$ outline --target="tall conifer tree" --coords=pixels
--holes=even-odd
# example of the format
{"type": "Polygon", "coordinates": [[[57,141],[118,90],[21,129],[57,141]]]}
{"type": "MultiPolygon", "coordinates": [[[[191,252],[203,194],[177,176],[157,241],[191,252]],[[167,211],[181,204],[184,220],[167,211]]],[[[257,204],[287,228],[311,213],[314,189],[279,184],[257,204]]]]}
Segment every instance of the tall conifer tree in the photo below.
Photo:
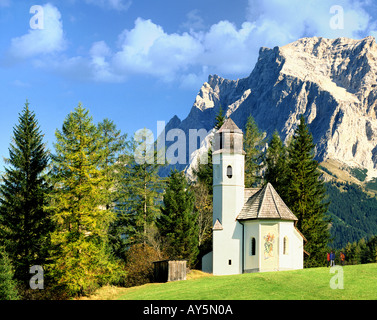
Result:
{"type": "Polygon", "coordinates": [[[56,140],[55,149],[56,153],[52,157],[53,162],[52,179],[55,189],[52,198],[52,208],[57,229],[52,236],[53,243],[56,249],[54,262],[51,266],[51,271],[59,286],[63,287],[69,295],[84,294],[88,293],[99,285],[110,281],[116,267],[112,262],[108,250],[108,228],[114,217],[113,212],[106,207],[108,200],[108,186],[105,173],[103,169],[103,160],[101,132],[93,123],[88,111],[80,105],[66,117],[61,130],[56,130],[56,140]]]}
{"type": "Polygon", "coordinates": [[[263,156],[262,150],[265,143],[264,138],[264,133],[260,131],[253,117],[250,115],[247,120],[245,128],[244,141],[244,151],[246,152],[245,159],[245,187],[248,188],[260,185],[262,180],[261,173],[262,166],[263,156]]]}
{"type": "MultiPolygon", "coordinates": [[[[208,150],[207,163],[200,163],[198,159],[197,169],[193,168],[193,174],[196,179],[201,183],[207,186],[208,191],[212,198],[213,190],[212,191],[213,186],[213,174],[212,151],[212,146],[208,150]]],[[[224,123],[226,118],[223,114],[223,110],[221,106],[217,115],[216,115],[214,127],[215,131],[219,130],[224,123]]],[[[211,141],[211,145],[214,143],[211,141]]]]}
{"type": "Polygon", "coordinates": [[[146,141],[137,142],[133,139],[132,144],[132,148],[134,155],[129,159],[130,161],[124,169],[124,174],[122,182],[122,189],[123,195],[118,203],[119,214],[118,219],[120,230],[124,231],[124,244],[128,245],[140,243],[146,244],[148,241],[148,230],[155,227],[156,218],[159,213],[159,206],[162,200],[163,180],[158,174],[161,164],[156,163],[156,152],[150,150],[146,141]]]}
{"type": "Polygon", "coordinates": [[[161,214],[157,221],[157,225],[162,236],[167,246],[166,251],[171,259],[187,259],[190,266],[193,265],[198,254],[198,238],[197,215],[194,211],[194,195],[190,190],[184,173],[173,170],[169,177],[163,199],[163,205],[161,208],[161,214]]]}
{"type": "Polygon", "coordinates": [[[275,131],[269,143],[268,149],[266,150],[265,157],[266,170],[264,179],[265,178],[266,182],[270,182],[283,200],[286,198],[287,191],[286,189],[289,170],[288,165],[287,150],[282,141],[277,131],[275,131]]]}
{"type": "Polygon", "coordinates": [[[224,114],[223,115],[223,110],[221,106],[220,106],[218,114],[216,115],[214,128],[217,130],[219,130],[224,123],[226,118],[224,114]]]}
{"type": "Polygon", "coordinates": [[[29,108],[29,104],[28,101],[19,116],[19,123],[13,128],[13,139],[9,149],[9,158],[6,162],[10,165],[5,170],[0,187],[0,244],[4,246],[15,269],[15,278],[21,281],[23,286],[27,286],[30,278],[29,268],[34,265],[44,265],[48,256],[47,252],[49,248],[49,234],[52,230],[52,223],[49,215],[45,209],[48,200],[47,195],[49,190],[45,177],[49,159],[49,155],[43,142],[43,137],[34,113],[29,108]]]}
{"type": "Polygon", "coordinates": [[[319,266],[323,263],[330,235],[328,228],[329,221],[326,220],[325,215],[328,205],[326,201],[326,192],[324,182],[320,180],[320,174],[318,170],[318,163],[314,158],[314,150],[315,146],[307,125],[303,116],[301,116],[299,124],[294,134],[289,150],[289,175],[287,193],[287,199],[284,199],[288,206],[298,218],[297,227],[307,239],[307,243],[304,249],[311,255],[306,257],[305,262],[305,266],[310,267],[319,266]]]}

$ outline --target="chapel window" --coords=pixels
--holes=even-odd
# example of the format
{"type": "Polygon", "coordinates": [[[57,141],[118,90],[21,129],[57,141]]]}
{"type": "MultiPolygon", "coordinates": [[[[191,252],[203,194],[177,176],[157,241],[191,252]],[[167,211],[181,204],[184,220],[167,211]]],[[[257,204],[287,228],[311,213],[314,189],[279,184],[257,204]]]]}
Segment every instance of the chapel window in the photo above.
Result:
{"type": "Polygon", "coordinates": [[[253,256],[256,254],[256,241],[254,237],[252,237],[251,240],[250,255],[253,256]]]}
{"type": "Polygon", "coordinates": [[[232,167],[229,165],[227,168],[227,176],[229,179],[232,178],[232,167]]]}
{"type": "Polygon", "coordinates": [[[286,255],[288,254],[288,238],[286,235],[283,240],[283,254],[286,255]]]}

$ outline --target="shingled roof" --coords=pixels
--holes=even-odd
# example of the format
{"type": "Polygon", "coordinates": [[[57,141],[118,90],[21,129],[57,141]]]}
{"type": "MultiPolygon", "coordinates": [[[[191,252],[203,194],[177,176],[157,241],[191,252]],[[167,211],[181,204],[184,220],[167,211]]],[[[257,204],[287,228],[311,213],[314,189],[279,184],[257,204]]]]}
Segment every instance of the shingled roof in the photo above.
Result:
{"type": "Polygon", "coordinates": [[[250,195],[246,201],[240,213],[237,217],[237,220],[264,219],[279,219],[284,220],[297,221],[297,218],[291,211],[283,201],[270,183],[266,183],[268,184],[259,190],[260,191],[255,192],[255,189],[251,189],[250,192],[246,192],[247,188],[245,191],[245,196],[250,195]]]}
{"type": "Polygon", "coordinates": [[[218,133],[220,133],[224,131],[229,132],[234,132],[241,133],[242,135],[242,130],[237,126],[231,118],[226,118],[224,122],[220,129],[219,128],[218,133]]]}

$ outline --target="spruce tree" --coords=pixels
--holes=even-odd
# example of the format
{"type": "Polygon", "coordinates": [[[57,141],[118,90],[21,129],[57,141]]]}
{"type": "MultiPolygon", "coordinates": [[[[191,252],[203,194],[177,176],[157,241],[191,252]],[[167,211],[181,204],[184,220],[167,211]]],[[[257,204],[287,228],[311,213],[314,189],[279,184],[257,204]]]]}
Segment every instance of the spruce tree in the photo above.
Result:
{"type": "Polygon", "coordinates": [[[265,134],[260,131],[253,117],[250,115],[247,120],[245,128],[244,141],[244,151],[246,152],[245,159],[245,187],[248,188],[258,186],[262,182],[261,172],[263,159],[263,155],[262,150],[265,143],[264,138],[265,134]]]}
{"type": "Polygon", "coordinates": [[[194,211],[194,196],[190,190],[184,173],[173,170],[169,177],[163,198],[163,205],[161,208],[161,214],[157,221],[157,225],[161,235],[167,247],[166,251],[170,259],[187,259],[190,266],[194,265],[198,252],[198,240],[197,215],[194,211]]]}
{"type": "Polygon", "coordinates": [[[286,198],[286,189],[289,170],[288,165],[287,150],[282,141],[277,131],[275,131],[269,143],[268,149],[266,151],[265,155],[265,159],[266,169],[264,178],[266,182],[270,182],[283,200],[286,198]]]}
{"type": "Polygon", "coordinates": [[[117,272],[117,266],[112,260],[108,250],[108,228],[114,217],[113,212],[107,208],[108,200],[108,186],[106,178],[106,173],[103,169],[103,153],[101,133],[97,126],[93,123],[88,111],[80,105],[66,117],[61,130],[56,131],[55,153],[52,157],[53,165],[51,174],[54,185],[54,191],[51,204],[57,228],[51,237],[55,248],[55,259],[49,270],[56,280],[58,286],[63,288],[69,295],[85,294],[89,293],[101,284],[108,283],[117,272]]]}
{"type": "Polygon", "coordinates": [[[304,266],[311,267],[323,265],[330,236],[328,228],[329,221],[325,217],[328,205],[326,201],[326,192],[324,182],[320,180],[320,174],[318,170],[318,163],[314,158],[314,150],[315,146],[307,125],[303,116],[301,116],[299,125],[295,131],[289,150],[289,178],[287,182],[287,199],[284,199],[287,205],[298,218],[297,227],[307,239],[307,243],[304,249],[311,255],[306,257],[304,266]]]}
{"type": "Polygon", "coordinates": [[[0,244],[4,245],[15,270],[15,278],[20,281],[22,287],[28,286],[29,274],[30,267],[34,265],[44,265],[48,256],[49,242],[49,234],[52,230],[52,223],[50,217],[45,208],[48,202],[47,196],[49,191],[45,176],[49,160],[49,154],[43,142],[43,137],[34,113],[29,108],[29,104],[28,101],[19,116],[19,123],[13,128],[13,139],[9,149],[9,158],[6,163],[10,165],[5,170],[0,187],[0,244]]]}

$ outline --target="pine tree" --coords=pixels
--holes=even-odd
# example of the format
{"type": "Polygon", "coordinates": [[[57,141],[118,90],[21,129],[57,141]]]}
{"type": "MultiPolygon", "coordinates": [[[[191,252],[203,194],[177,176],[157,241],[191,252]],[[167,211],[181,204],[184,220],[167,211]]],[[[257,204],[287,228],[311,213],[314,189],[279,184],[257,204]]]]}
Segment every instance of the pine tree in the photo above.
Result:
{"type": "Polygon", "coordinates": [[[280,137],[277,131],[275,131],[270,141],[268,148],[266,152],[265,159],[266,169],[264,178],[266,182],[270,182],[274,187],[283,200],[286,198],[286,189],[289,170],[288,167],[287,150],[280,138],[280,137]]]}
{"type": "Polygon", "coordinates": [[[212,197],[213,191],[213,172],[212,153],[212,149],[211,147],[208,149],[207,164],[199,162],[199,158],[198,161],[197,168],[193,168],[193,175],[198,183],[200,183],[206,186],[207,190],[211,197],[212,197]]]}
{"type": "Polygon", "coordinates": [[[112,209],[121,196],[121,186],[120,184],[124,174],[123,169],[129,160],[130,156],[130,143],[127,139],[127,134],[121,134],[121,131],[117,129],[115,123],[109,119],[105,119],[97,125],[100,133],[99,144],[99,151],[101,154],[101,160],[99,163],[99,168],[104,175],[106,186],[107,195],[107,200],[105,200],[107,209],[112,209]]]}
{"type": "Polygon", "coordinates": [[[114,255],[119,258],[123,258],[127,248],[124,239],[125,229],[125,223],[121,208],[119,204],[124,197],[124,179],[128,172],[128,165],[131,161],[132,157],[130,143],[127,139],[127,135],[118,130],[114,122],[108,119],[105,119],[97,125],[100,132],[100,151],[102,154],[99,166],[104,175],[106,185],[104,189],[106,190],[104,205],[115,214],[114,219],[110,225],[108,233],[109,245],[114,255]]]}
{"type": "Polygon", "coordinates": [[[218,114],[216,115],[214,128],[217,130],[219,130],[224,123],[226,118],[223,114],[223,110],[221,106],[220,106],[218,114]]]}
{"type": "Polygon", "coordinates": [[[161,215],[156,222],[162,237],[167,246],[166,251],[170,259],[187,259],[190,266],[194,265],[198,252],[198,239],[197,218],[194,209],[194,196],[190,190],[184,173],[173,170],[169,177],[163,198],[163,205],[161,208],[161,215]]]}
{"type": "MultiPolygon", "coordinates": [[[[212,146],[213,142],[211,141],[211,145],[208,150],[207,163],[200,163],[198,158],[197,168],[193,168],[193,174],[196,180],[201,183],[207,186],[208,192],[212,197],[213,192],[212,187],[213,189],[213,174],[212,151],[212,146]]],[[[219,130],[224,123],[226,118],[223,113],[222,107],[220,105],[219,113],[216,115],[214,127],[215,131],[219,130]]]]}
{"type": "Polygon", "coordinates": [[[10,259],[3,248],[0,248],[0,300],[18,300],[19,297],[16,286],[16,282],[14,279],[14,274],[10,259]]]}
{"type": "Polygon", "coordinates": [[[322,265],[326,252],[330,236],[328,228],[329,221],[326,220],[325,215],[328,205],[326,201],[326,191],[324,186],[324,182],[320,180],[320,174],[318,170],[318,163],[314,158],[314,150],[315,146],[313,140],[303,116],[301,116],[300,123],[295,131],[289,150],[289,175],[287,191],[287,199],[284,199],[291,210],[298,217],[297,227],[307,239],[307,243],[304,249],[311,255],[305,259],[305,266],[309,267],[322,265]]]}
{"type": "Polygon", "coordinates": [[[260,131],[253,117],[250,115],[247,120],[245,128],[244,143],[244,151],[246,152],[245,159],[245,187],[248,188],[256,186],[260,184],[262,180],[261,176],[262,162],[263,161],[262,157],[263,155],[262,150],[265,143],[264,138],[265,134],[260,131]]]}
{"type": "Polygon", "coordinates": [[[34,113],[29,108],[29,104],[28,101],[19,116],[19,123],[13,128],[13,141],[10,145],[9,152],[9,158],[7,162],[10,166],[5,169],[5,173],[2,177],[3,182],[0,186],[0,240],[11,260],[15,270],[15,279],[20,280],[23,287],[27,286],[30,277],[29,270],[32,265],[44,265],[48,256],[47,252],[49,248],[49,234],[52,230],[52,223],[49,215],[45,209],[48,200],[47,196],[49,189],[45,177],[49,159],[49,155],[43,142],[43,137],[34,113]]]}
{"type": "Polygon", "coordinates": [[[105,171],[101,170],[103,157],[101,145],[101,131],[93,123],[88,111],[80,105],[66,117],[61,130],[56,131],[56,141],[55,148],[56,154],[52,156],[53,163],[52,178],[55,188],[52,197],[52,208],[57,229],[52,236],[52,240],[55,247],[55,258],[50,271],[56,280],[58,285],[66,290],[68,294],[72,295],[89,293],[100,285],[113,280],[111,277],[117,273],[117,265],[113,263],[108,250],[108,240],[107,235],[109,226],[114,218],[113,212],[105,207],[108,202],[108,187],[105,171]]]}
{"type": "Polygon", "coordinates": [[[123,227],[124,243],[126,246],[140,243],[147,244],[148,240],[148,230],[155,227],[156,218],[159,213],[159,206],[162,200],[163,181],[158,174],[161,165],[155,162],[156,156],[156,152],[149,153],[147,148],[141,147],[143,142],[137,143],[133,140],[132,147],[134,156],[138,147],[140,154],[138,155],[139,159],[133,156],[124,171],[124,176],[122,184],[123,196],[118,203],[119,213],[119,221],[123,227]]]}

